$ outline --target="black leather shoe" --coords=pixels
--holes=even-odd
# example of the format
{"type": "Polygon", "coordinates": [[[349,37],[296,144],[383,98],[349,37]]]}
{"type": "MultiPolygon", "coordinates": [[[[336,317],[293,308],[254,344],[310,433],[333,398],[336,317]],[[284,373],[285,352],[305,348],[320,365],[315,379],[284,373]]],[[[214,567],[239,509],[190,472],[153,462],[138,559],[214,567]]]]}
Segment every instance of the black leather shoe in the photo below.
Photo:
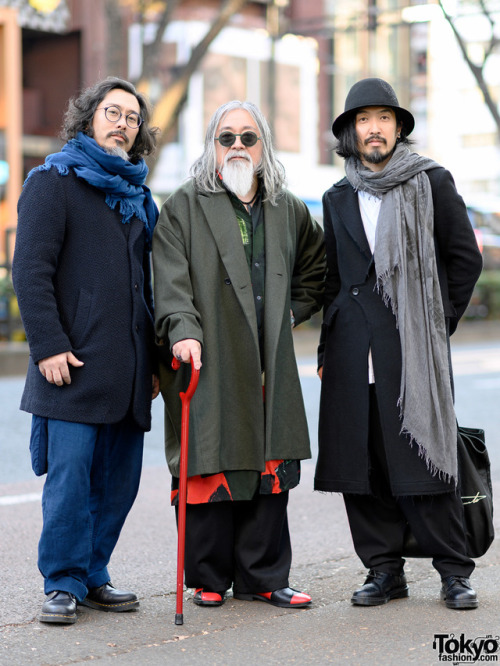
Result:
{"type": "Polygon", "coordinates": [[[311,596],[288,587],[265,593],[244,593],[232,592],[235,599],[251,601],[254,600],[259,600],[281,608],[301,608],[311,605],[311,596]]]}
{"type": "Polygon", "coordinates": [[[42,622],[72,624],[77,621],[77,617],[76,613],[77,605],[76,598],[70,593],[62,591],[53,591],[48,596],[42,607],[41,613],[38,619],[42,622]]]}
{"type": "Polygon", "coordinates": [[[445,602],[446,606],[451,609],[473,609],[478,607],[478,602],[476,593],[472,587],[468,578],[460,576],[452,575],[442,579],[442,584],[441,597],[445,602]]]}
{"type": "Polygon", "coordinates": [[[123,612],[133,610],[140,606],[136,595],[129,591],[124,591],[115,589],[110,582],[99,587],[89,589],[86,597],[80,604],[95,609],[110,612],[123,612]]]}
{"type": "Polygon", "coordinates": [[[220,593],[207,591],[202,588],[197,588],[193,597],[194,603],[200,606],[220,606],[224,603],[225,599],[225,592],[220,593]]]}
{"type": "Polygon", "coordinates": [[[406,578],[404,574],[398,575],[389,574],[374,570],[370,570],[363,586],[354,592],[351,599],[352,604],[357,605],[371,606],[384,604],[393,599],[406,598],[409,594],[406,578]]]}

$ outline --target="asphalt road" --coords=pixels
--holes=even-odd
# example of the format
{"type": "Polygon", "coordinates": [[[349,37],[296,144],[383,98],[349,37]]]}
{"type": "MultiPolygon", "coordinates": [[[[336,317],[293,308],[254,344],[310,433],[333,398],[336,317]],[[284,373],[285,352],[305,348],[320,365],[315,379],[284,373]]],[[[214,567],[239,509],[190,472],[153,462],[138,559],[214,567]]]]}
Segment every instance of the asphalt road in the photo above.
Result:
{"type": "MultiPolygon", "coordinates": [[[[40,624],[36,618],[44,598],[41,578],[36,567],[37,543],[41,525],[40,497],[43,481],[32,476],[28,457],[29,417],[17,410],[23,380],[18,377],[0,379],[1,420],[0,425],[0,665],[7,666],[81,664],[94,661],[100,664],[245,664],[320,664],[386,665],[458,663],[472,643],[482,650],[478,661],[499,662],[500,652],[487,652],[500,645],[500,613],[497,595],[500,589],[500,538],[478,562],[472,580],[480,598],[480,607],[473,611],[450,611],[439,599],[440,579],[428,560],[408,559],[406,566],[410,587],[410,598],[371,608],[352,607],[349,600],[353,590],[363,582],[365,572],[353,551],[341,497],[311,492],[315,460],[304,463],[302,484],[291,494],[289,511],[294,557],[290,584],[314,596],[311,609],[290,611],[259,603],[229,599],[222,608],[206,609],[193,605],[190,590],[184,594],[184,625],[175,626],[176,535],[173,511],[169,505],[169,476],[163,458],[161,400],[155,402],[153,431],[147,436],[144,469],[140,492],[109,566],[116,586],[136,590],[142,603],[139,611],[123,614],[104,613],[81,607],[77,624],[65,627],[40,624]]],[[[497,422],[500,405],[500,341],[475,340],[454,346],[457,416],[462,425],[485,427],[491,459],[496,499],[496,529],[500,535],[500,435],[497,422]]],[[[298,348],[300,372],[313,443],[316,447],[318,383],[312,352],[307,348],[298,348]]]]}

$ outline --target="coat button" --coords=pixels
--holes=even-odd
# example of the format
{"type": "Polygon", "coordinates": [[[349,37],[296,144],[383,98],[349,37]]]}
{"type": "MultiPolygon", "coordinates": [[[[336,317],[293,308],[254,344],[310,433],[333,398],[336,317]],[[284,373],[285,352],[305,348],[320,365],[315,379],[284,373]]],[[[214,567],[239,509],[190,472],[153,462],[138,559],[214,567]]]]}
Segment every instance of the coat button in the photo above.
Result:
{"type": "Polygon", "coordinates": [[[359,289],[357,287],[353,287],[351,291],[352,295],[357,296],[359,293],[359,289]]]}
{"type": "Polygon", "coordinates": [[[229,278],[225,278],[224,283],[227,285],[231,285],[231,280],[229,278]]]}

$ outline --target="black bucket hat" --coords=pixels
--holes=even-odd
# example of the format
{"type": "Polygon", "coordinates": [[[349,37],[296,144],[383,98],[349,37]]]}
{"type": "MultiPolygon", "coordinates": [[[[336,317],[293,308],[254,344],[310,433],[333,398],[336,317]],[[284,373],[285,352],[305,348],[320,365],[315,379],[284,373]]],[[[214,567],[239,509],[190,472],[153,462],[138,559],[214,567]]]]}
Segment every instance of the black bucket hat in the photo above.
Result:
{"type": "Polygon", "coordinates": [[[338,133],[346,122],[354,113],[358,109],[370,106],[377,106],[390,107],[398,111],[398,115],[402,122],[406,135],[410,134],[414,128],[415,122],[413,115],[408,111],[400,106],[394,90],[387,82],[379,78],[366,78],[355,83],[350,89],[346,99],[344,112],[335,119],[332,126],[333,135],[338,138],[338,133]]]}

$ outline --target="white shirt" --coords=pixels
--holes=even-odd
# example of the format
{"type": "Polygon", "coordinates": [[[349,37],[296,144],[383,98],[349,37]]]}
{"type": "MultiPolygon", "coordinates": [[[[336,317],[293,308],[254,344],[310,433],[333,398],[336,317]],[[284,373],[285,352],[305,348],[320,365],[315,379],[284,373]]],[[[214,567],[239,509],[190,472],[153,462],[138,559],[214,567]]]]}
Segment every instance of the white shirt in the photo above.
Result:
{"type": "Polygon", "coordinates": [[[358,199],[364,228],[371,251],[374,252],[376,232],[377,223],[382,200],[381,199],[363,191],[358,191],[358,199]]]}
{"type": "MultiPolygon", "coordinates": [[[[373,255],[375,245],[377,224],[382,200],[375,196],[363,191],[358,191],[358,199],[360,211],[365,233],[371,250],[373,255]]],[[[370,348],[368,359],[368,369],[369,383],[375,383],[375,379],[372,360],[371,350],[370,348]]]]}

